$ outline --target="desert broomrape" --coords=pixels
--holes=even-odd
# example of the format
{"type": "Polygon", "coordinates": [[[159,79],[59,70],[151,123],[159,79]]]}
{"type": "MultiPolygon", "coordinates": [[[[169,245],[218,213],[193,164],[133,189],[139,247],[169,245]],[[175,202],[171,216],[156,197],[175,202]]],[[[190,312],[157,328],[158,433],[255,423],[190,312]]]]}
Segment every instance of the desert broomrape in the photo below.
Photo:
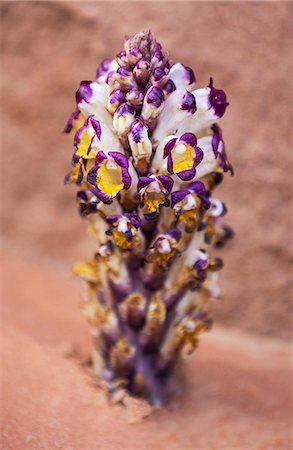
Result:
{"type": "Polygon", "coordinates": [[[110,391],[122,386],[132,394],[146,396],[153,405],[164,405],[170,397],[170,380],[182,353],[189,354],[197,347],[200,334],[211,328],[211,305],[218,295],[217,272],[223,265],[222,259],[211,255],[211,249],[222,247],[233,234],[229,227],[221,224],[221,218],[227,211],[225,204],[212,195],[215,188],[222,180],[224,174],[233,171],[226,154],[222,133],[217,121],[224,115],[228,104],[225,92],[216,88],[211,78],[204,88],[197,88],[193,70],[181,63],[173,64],[151,32],[142,32],[125,41],[123,50],[114,57],[104,60],[99,67],[94,81],[82,81],[76,93],[76,106],[65,127],[65,133],[74,132],[74,151],[71,170],[65,177],[65,184],[75,183],[78,187],[77,198],[80,215],[88,220],[90,232],[96,240],[93,258],[76,264],[73,271],[82,278],[85,284],[83,309],[94,337],[96,357],[95,367],[98,375],[107,381],[110,391]]]}

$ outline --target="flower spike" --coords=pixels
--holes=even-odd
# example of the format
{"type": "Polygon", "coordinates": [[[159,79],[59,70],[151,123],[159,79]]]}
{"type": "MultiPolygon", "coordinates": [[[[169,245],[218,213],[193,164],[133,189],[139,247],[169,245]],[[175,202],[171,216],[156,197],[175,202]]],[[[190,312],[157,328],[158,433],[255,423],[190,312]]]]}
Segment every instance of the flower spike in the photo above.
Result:
{"type": "Polygon", "coordinates": [[[150,30],[126,39],[123,46],[114,58],[106,58],[98,67],[95,81],[82,81],[76,93],[76,105],[64,129],[67,134],[73,130],[74,151],[71,171],[65,176],[65,184],[76,184],[78,188],[76,197],[79,213],[88,222],[88,231],[95,241],[94,257],[74,265],[74,273],[82,279],[85,286],[83,298],[83,311],[94,337],[95,352],[93,361],[95,373],[106,381],[110,394],[122,388],[132,395],[145,396],[152,405],[161,406],[168,402],[174,392],[172,379],[183,354],[190,354],[197,348],[201,334],[211,328],[211,304],[219,295],[218,272],[223,266],[222,258],[213,255],[214,248],[221,249],[233,236],[233,230],[222,221],[227,211],[226,204],[214,197],[214,191],[227,173],[234,174],[227,155],[222,132],[218,124],[228,105],[224,90],[215,87],[212,78],[206,87],[197,87],[193,69],[180,62],[173,63],[150,30]]]}

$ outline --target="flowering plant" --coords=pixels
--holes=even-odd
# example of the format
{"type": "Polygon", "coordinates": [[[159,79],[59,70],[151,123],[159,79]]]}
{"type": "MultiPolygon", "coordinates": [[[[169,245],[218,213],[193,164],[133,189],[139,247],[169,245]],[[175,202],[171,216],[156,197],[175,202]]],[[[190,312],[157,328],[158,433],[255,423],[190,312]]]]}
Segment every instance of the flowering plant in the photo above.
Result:
{"type": "Polygon", "coordinates": [[[93,259],[75,264],[74,270],[85,282],[83,310],[89,322],[95,341],[95,366],[99,375],[107,381],[111,391],[122,386],[134,395],[145,395],[155,405],[164,404],[168,399],[170,378],[182,352],[190,353],[197,347],[199,334],[211,328],[210,303],[218,295],[217,272],[223,265],[221,259],[209,255],[207,247],[223,245],[232,235],[230,228],[221,225],[220,218],[226,211],[225,205],[219,200],[212,197],[212,192],[222,179],[223,172],[234,173],[226,155],[222,134],[217,122],[223,115],[228,104],[224,92],[214,87],[212,78],[205,88],[195,89],[196,82],[193,70],[180,63],[173,64],[151,32],[142,32],[125,41],[124,48],[115,58],[104,60],[97,70],[96,81],[82,81],[76,95],[76,107],[65,128],[66,132],[74,131],[74,151],[71,171],[65,176],[65,184],[74,183],[78,185],[77,199],[81,216],[88,218],[90,230],[98,242],[93,259]]]}

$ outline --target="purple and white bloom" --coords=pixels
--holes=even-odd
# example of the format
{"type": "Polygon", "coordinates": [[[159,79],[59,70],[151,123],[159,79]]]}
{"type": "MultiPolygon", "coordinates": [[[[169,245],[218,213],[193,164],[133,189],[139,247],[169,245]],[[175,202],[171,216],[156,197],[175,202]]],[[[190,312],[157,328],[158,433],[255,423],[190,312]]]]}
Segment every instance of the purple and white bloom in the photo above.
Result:
{"type": "Polygon", "coordinates": [[[211,207],[202,223],[202,228],[205,233],[205,242],[209,244],[211,243],[213,239],[217,234],[217,227],[219,223],[219,219],[227,213],[227,209],[224,203],[216,198],[211,198],[211,207]]]}
{"type": "Polygon", "coordinates": [[[177,228],[167,230],[164,234],[160,234],[151,245],[146,255],[146,261],[148,264],[152,263],[154,270],[162,269],[165,270],[169,267],[171,263],[178,254],[179,252],[178,247],[178,243],[182,235],[181,231],[177,228]]]}
{"type": "Polygon", "coordinates": [[[128,132],[131,126],[131,125],[135,119],[136,113],[134,108],[127,103],[122,103],[115,112],[113,118],[113,126],[119,137],[124,137],[128,132]]]}
{"type": "Polygon", "coordinates": [[[103,151],[98,151],[95,161],[95,166],[88,172],[87,179],[88,182],[97,188],[95,192],[98,198],[105,203],[111,203],[113,198],[123,189],[129,189],[131,185],[132,181],[129,171],[129,162],[127,158],[124,154],[117,152],[110,152],[106,155],[103,151]]]}
{"type": "Polygon", "coordinates": [[[211,203],[211,207],[209,213],[211,216],[216,217],[221,217],[223,216],[227,213],[227,209],[224,203],[218,199],[214,198],[212,198],[210,202],[211,203]]]}
{"type": "Polygon", "coordinates": [[[224,114],[228,105],[226,94],[223,90],[217,89],[213,86],[213,81],[211,77],[210,83],[207,87],[195,90],[192,93],[196,100],[197,109],[193,120],[186,118],[180,125],[177,132],[178,134],[183,133],[186,131],[190,131],[196,134],[202,130],[210,127],[218,121],[224,114]]]}
{"type": "Polygon", "coordinates": [[[229,171],[232,176],[233,174],[233,169],[227,158],[224,142],[222,138],[222,134],[218,126],[216,125],[212,126],[213,135],[206,136],[199,138],[198,143],[203,152],[203,159],[201,163],[198,167],[196,174],[196,178],[199,179],[205,176],[215,172],[225,172],[229,171]]]}
{"type": "Polygon", "coordinates": [[[197,146],[197,137],[192,133],[185,133],[179,138],[174,135],[169,136],[162,141],[157,150],[154,158],[153,165],[158,171],[162,171],[162,158],[167,160],[167,169],[170,174],[176,174],[181,180],[186,181],[193,179],[195,176],[197,166],[199,165],[203,158],[203,153],[200,147],[197,146]]]}
{"type": "Polygon", "coordinates": [[[177,131],[181,124],[183,122],[190,119],[195,114],[197,107],[195,96],[187,90],[176,90],[169,95],[165,101],[164,106],[158,119],[156,127],[153,133],[152,140],[155,146],[167,136],[173,134],[177,134],[177,131]]]}
{"type": "Polygon", "coordinates": [[[186,231],[190,232],[194,231],[194,228],[197,222],[199,223],[203,212],[210,208],[210,201],[207,194],[204,184],[198,181],[190,183],[186,188],[171,193],[171,208],[176,211],[176,215],[180,221],[184,223],[186,228],[186,231]]]}
{"type": "Polygon", "coordinates": [[[112,124],[112,118],[106,108],[109,93],[108,89],[104,86],[97,82],[86,81],[82,81],[79,88],[76,93],[76,102],[78,108],[86,118],[89,116],[93,115],[95,119],[104,123],[111,128],[112,124]]]}
{"type": "Polygon", "coordinates": [[[175,63],[171,68],[169,72],[169,80],[173,81],[175,85],[176,89],[180,90],[183,89],[187,89],[187,87],[190,91],[195,88],[196,79],[193,71],[191,68],[184,65],[180,63],[175,63]]]}
{"type": "Polygon", "coordinates": [[[161,206],[169,206],[169,195],[171,192],[174,182],[169,176],[158,176],[152,175],[147,177],[143,176],[139,178],[138,185],[138,190],[140,197],[141,202],[140,205],[145,211],[145,216],[154,215],[158,214],[161,206]]]}
{"type": "Polygon", "coordinates": [[[137,119],[132,123],[130,130],[128,134],[128,139],[130,147],[134,161],[134,165],[139,173],[145,173],[149,166],[150,160],[152,153],[152,144],[148,134],[148,129],[141,120],[137,119]]]}
{"type": "Polygon", "coordinates": [[[82,217],[90,216],[88,215],[98,212],[103,219],[106,219],[106,215],[118,215],[118,216],[122,214],[122,209],[120,203],[114,198],[111,204],[106,204],[101,201],[95,194],[97,194],[96,187],[91,189],[83,189],[77,192],[76,198],[79,205],[79,212],[82,217]]]}
{"type": "Polygon", "coordinates": [[[74,183],[78,185],[77,199],[80,215],[88,220],[88,230],[96,242],[93,259],[77,264],[75,271],[83,280],[86,287],[84,311],[95,337],[97,373],[106,380],[111,391],[123,386],[130,394],[147,396],[153,405],[161,405],[167,402],[172,385],[170,379],[182,352],[190,353],[197,347],[199,335],[211,327],[210,304],[218,294],[217,272],[224,264],[207,249],[220,248],[233,234],[230,228],[221,222],[227,207],[214,197],[214,191],[227,172],[234,173],[228,160],[221,130],[216,122],[223,116],[228,105],[225,91],[214,87],[212,79],[207,87],[195,89],[196,82],[193,70],[180,62],[173,63],[150,31],[139,33],[127,39],[115,58],[106,58],[97,70],[96,82],[82,81],[76,95],[76,107],[65,128],[65,133],[74,130],[75,152],[72,159],[73,168],[65,178],[65,184],[74,183]]]}
{"type": "Polygon", "coordinates": [[[84,159],[92,159],[96,157],[98,151],[102,149],[106,154],[114,148],[122,152],[124,151],[122,146],[116,134],[114,134],[112,130],[103,123],[95,119],[93,115],[87,118],[83,126],[79,128],[74,137],[74,144],[76,148],[76,152],[75,153],[78,157],[82,157],[84,159]]]}
{"type": "Polygon", "coordinates": [[[79,212],[82,217],[86,217],[90,214],[96,213],[98,209],[98,205],[100,201],[96,195],[94,195],[93,191],[88,189],[85,189],[78,191],[76,197],[79,204],[79,212]]]}
{"type": "Polygon", "coordinates": [[[115,242],[118,246],[124,250],[129,250],[137,243],[138,239],[138,230],[141,224],[141,220],[137,213],[125,213],[124,214],[107,216],[106,220],[111,226],[108,234],[112,235],[115,242]]]}

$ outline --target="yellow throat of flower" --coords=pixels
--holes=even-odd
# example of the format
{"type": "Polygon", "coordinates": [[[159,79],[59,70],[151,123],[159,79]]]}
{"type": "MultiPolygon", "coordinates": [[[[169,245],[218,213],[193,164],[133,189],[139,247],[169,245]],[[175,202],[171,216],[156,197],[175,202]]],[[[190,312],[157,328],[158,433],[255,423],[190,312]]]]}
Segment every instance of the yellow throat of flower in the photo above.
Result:
{"type": "Polygon", "coordinates": [[[85,159],[91,159],[95,158],[97,151],[92,149],[93,148],[90,149],[92,138],[87,130],[85,130],[82,134],[80,140],[78,144],[78,149],[76,153],[78,155],[85,159]]]}
{"type": "Polygon", "coordinates": [[[97,185],[99,189],[113,198],[124,188],[124,184],[122,180],[122,171],[121,167],[117,165],[113,160],[107,160],[103,162],[98,170],[97,177],[97,185]]]}
{"type": "Polygon", "coordinates": [[[165,198],[163,193],[162,192],[150,191],[146,191],[145,196],[145,204],[148,211],[152,213],[157,212],[155,213],[159,212],[160,205],[164,203],[165,202],[165,198]]]}
{"type": "Polygon", "coordinates": [[[126,234],[120,231],[116,228],[114,228],[113,232],[113,236],[116,244],[123,249],[127,250],[128,249],[132,248],[135,241],[135,235],[131,241],[127,240],[126,234]]]}
{"type": "Polygon", "coordinates": [[[175,147],[173,151],[172,152],[173,170],[175,173],[191,169],[193,165],[195,155],[195,151],[194,148],[181,142],[179,142],[175,147]]]}

